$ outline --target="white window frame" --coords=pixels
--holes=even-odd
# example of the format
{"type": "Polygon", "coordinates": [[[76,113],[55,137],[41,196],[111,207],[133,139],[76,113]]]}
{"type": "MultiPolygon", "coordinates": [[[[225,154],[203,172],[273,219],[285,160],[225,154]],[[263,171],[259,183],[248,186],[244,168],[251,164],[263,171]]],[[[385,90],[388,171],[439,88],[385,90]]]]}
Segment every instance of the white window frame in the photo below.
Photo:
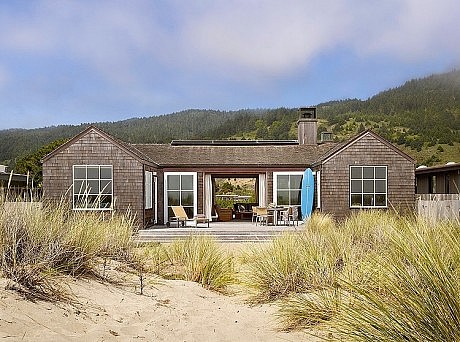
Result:
{"type": "Polygon", "coordinates": [[[388,207],[388,167],[385,165],[350,165],[349,170],[349,207],[352,209],[356,208],[361,209],[384,209],[388,207]],[[383,180],[375,178],[375,168],[385,168],[385,192],[377,192],[376,190],[375,181],[383,180]],[[374,174],[373,178],[365,179],[362,173],[361,178],[352,178],[352,168],[361,168],[362,170],[370,167],[374,168],[374,174]],[[364,192],[363,180],[370,180],[374,181],[374,192],[364,192]],[[361,180],[361,192],[352,192],[352,180],[361,180]],[[364,205],[363,195],[373,195],[373,205],[364,205]],[[385,205],[376,205],[375,196],[377,195],[385,195],[385,205]],[[353,205],[352,198],[353,195],[357,195],[359,194],[362,196],[361,201],[361,205],[353,205]]]}
{"type": "Polygon", "coordinates": [[[145,209],[152,209],[153,207],[153,185],[152,187],[153,181],[153,172],[149,171],[145,171],[144,179],[144,183],[145,203],[145,209]]]}
{"type": "Polygon", "coordinates": [[[165,172],[164,175],[164,217],[165,221],[169,221],[168,210],[169,205],[168,200],[168,176],[178,176],[189,175],[193,176],[193,199],[194,201],[193,206],[193,210],[196,215],[197,211],[197,195],[198,191],[197,186],[197,173],[195,172],[165,172]]]}
{"type": "Polygon", "coordinates": [[[315,175],[316,173],[316,188],[317,200],[317,204],[316,208],[319,209],[321,208],[321,171],[317,171],[312,173],[315,175]]]}
{"type": "MultiPolygon", "coordinates": [[[[82,164],[78,164],[72,166],[72,204],[73,210],[80,211],[109,211],[113,210],[114,199],[113,186],[113,165],[82,164]],[[80,193],[80,189],[75,189],[75,181],[80,181],[82,180],[86,182],[88,181],[88,174],[87,172],[88,168],[99,168],[99,178],[90,179],[99,181],[99,192],[95,195],[100,196],[111,196],[110,207],[101,207],[99,202],[99,207],[88,206],[88,197],[95,194],[89,194],[85,191],[89,190],[86,186],[84,190],[84,194],[80,193]],[[100,177],[100,168],[110,168],[111,173],[110,184],[110,191],[102,193],[101,190],[101,180],[106,181],[109,179],[104,179],[100,177]],[[85,178],[75,178],[75,168],[86,168],[86,174],[85,178]],[[79,206],[78,203],[82,203],[81,200],[85,200],[85,206],[79,206]],[[76,202],[76,197],[79,199],[76,202]]],[[[104,189],[108,189],[105,186],[104,189]]]]}
{"type": "MultiPolygon", "coordinates": [[[[273,203],[274,201],[277,205],[278,181],[277,176],[282,175],[280,176],[290,175],[299,176],[303,176],[304,172],[302,171],[285,171],[281,172],[273,172],[273,203]]],[[[301,187],[300,186],[299,191],[301,191],[301,187]]],[[[289,197],[289,202],[290,200],[290,195],[289,197]]]]}

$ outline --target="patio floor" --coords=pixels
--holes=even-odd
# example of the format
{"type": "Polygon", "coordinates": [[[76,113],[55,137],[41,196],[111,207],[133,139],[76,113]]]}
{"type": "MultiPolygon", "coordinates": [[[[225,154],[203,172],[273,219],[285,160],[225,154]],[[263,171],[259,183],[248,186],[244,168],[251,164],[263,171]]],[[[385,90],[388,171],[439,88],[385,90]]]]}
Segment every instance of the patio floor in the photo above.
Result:
{"type": "Polygon", "coordinates": [[[302,221],[297,225],[292,226],[280,225],[257,225],[249,221],[232,220],[227,222],[210,222],[209,228],[204,224],[199,224],[197,228],[193,227],[178,227],[155,226],[148,229],[140,230],[137,241],[142,242],[170,242],[176,239],[182,238],[192,234],[201,235],[208,235],[213,237],[222,242],[261,242],[269,240],[286,231],[298,231],[302,230],[302,221]]]}

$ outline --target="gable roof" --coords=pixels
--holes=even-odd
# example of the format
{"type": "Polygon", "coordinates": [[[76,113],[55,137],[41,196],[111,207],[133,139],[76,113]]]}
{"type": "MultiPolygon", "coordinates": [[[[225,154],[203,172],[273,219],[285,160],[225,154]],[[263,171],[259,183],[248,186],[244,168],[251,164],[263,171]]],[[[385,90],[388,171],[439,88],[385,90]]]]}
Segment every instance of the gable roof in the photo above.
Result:
{"type": "Polygon", "coordinates": [[[351,146],[363,138],[367,136],[371,136],[375,139],[379,141],[398,154],[415,164],[415,160],[407,154],[402,151],[394,145],[382,137],[372,131],[368,129],[358,134],[349,140],[338,144],[333,148],[327,152],[317,160],[314,164],[314,166],[321,164],[327,161],[351,146]]]}
{"type": "Polygon", "coordinates": [[[176,146],[165,144],[137,144],[133,146],[163,167],[217,166],[255,166],[259,167],[264,166],[300,166],[311,165],[319,157],[335,146],[335,143],[326,143],[315,146],[313,145],[256,145],[234,146],[210,145],[182,145],[176,146]]]}
{"type": "Polygon", "coordinates": [[[269,166],[288,167],[304,167],[320,165],[352,145],[364,137],[369,135],[378,140],[397,153],[414,163],[416,161],[380,136],[369,130],[364,131],[347,141],[342,143],[328,142],[316,145],[293,145],[287,142],[278,144],[260,143],[247,144],[238,143],[234,144],[230,142],[222,144],[206,144],[202,142],[198,144],[187,143],[183,144],[129,144],[115,138],[96,127],[91,125],[71,139],[44,157],[41,162],[46,161],[56,154],[73,144],[87,134],[94,132],[111,142],[141,162],[159,167],[192,167],[196,166],[207,167],[216,167],[220,166],[231,167],[265,167],[269,166]]]}
{"type": "Polygon", "coordinates": [[[95,126],[91,125],[81,132],[60,146],[44,157],[43,157],[41,161],[42,163],[48,160],[56,154],[64,150],[86,135],[92,132],[96,133],[117,146],[136,159],[145,163],[149,164],[153,164],[157,166],[159,165],[139,151],[133,146],[113,137],[95,126]]]}

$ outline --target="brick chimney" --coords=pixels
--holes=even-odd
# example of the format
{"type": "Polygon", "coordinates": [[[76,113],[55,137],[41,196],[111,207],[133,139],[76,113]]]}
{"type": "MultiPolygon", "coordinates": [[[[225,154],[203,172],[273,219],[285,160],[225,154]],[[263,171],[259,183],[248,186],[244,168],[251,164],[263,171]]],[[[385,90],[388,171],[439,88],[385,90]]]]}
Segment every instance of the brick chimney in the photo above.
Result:
{"type": "Polygon", "coordinates": [[[302,107],[298,109],[299,114],[299,118],[297,122],[298,130],[298,141],[300,145],[306,144],[309,145],[317,145],[317,126],[316,111],[316,107],[302,107]]]}

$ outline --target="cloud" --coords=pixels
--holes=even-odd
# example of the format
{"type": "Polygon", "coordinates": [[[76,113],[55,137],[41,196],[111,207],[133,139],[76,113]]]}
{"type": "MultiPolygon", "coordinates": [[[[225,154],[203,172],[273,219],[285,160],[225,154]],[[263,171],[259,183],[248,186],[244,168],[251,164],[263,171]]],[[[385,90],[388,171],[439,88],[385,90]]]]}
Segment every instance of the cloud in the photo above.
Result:
{"type": "Polygon", "coordinates": [[[208,72],[231,78],[244,76],[279,77],[307,68],[313,59],[338,47],[349,46],[355,54],[369,55],[384,53],[390,57],[413,60],[423,59],[441,49],[459,56],[459,49],[455,36],[460,28],[455,16],[460,8],[456,0],[443,0],[435,2],[430,0],[380,1],[339,1],[335,0],[315,1],[294,0],[282,1],[221,0],[198,2],[170,1],[167,5],[150,1],[64,1],[42,0],[23,8],[8,7],[0,19],[0,43],[7,49],[35,53],[39,56],[60,54],[73,63],[85,64],[111,82],[129,85],[145,81],[144,76],[161,74],[162,69],[189,72],[208,72]]]}
{"type": "Polygon", "coordinates": [[[384,61],[383,68],[396,65],[400,68],[442,60],[449,64],[460,63],[460,46],[457,35],[460,30],[460,21],[455,17],[460,8],[457,0],[368,0],[285,0],[205,0],[201,1],[101,0],[38,0],[34,1],[0,1],[0,97],[3,107],[16,108],[19,113],[35,109],[41,112],[72,113],[85,112],[88,118],[93,113],[129,112],[166,113],[173,110],[202,106],[249,106],[245,103],[262,105],[275,103],[272,97],[284,100],[293,92],[300,97],[313,90],[304,85],[320,77],[332,78],[321,82],[333,84],[333,77],[343,77],[334,83],[349,90],[350,74],[379,67],[379,62],[384,61]],[[350,73],[342,72],[353,63],[350,73]],[[365,68],[354,63],[366,64],[365,68]],[[294,84],[295,90],[288,89],[294,84]]]}
{"type": "Polygon", "coordinates": [[[334,46],[341,40],[342,32],[346,29],[348,18],[341,15],[343,7],[341,2],[333,1],[312,2],[298,1],[266,1],[262,2],[252,1],[218,1],[213,3],[201,12],[187,17],[183,27],[183,37],[188,47],[195,55],[194,57],[215,64],[218,68],[231,70],[235,68],[240,69],[245,72],[274,75],[289,73],[308,64],[310,60],[326,49],[334,46]]]}
{"type": "MultiPolygon", "coordinates": [[[[456,0],[443,0],[439,1],[425,0],[406,0],[392,3],[392,6],[385,11],[372,11],[371,22],[365,23],[369,28],[370,36],[356,46],[363,52],[373,54],[383,54],[409,62],[428,60],[440,55],[449,56],[452,60],[460,61],[460,46],[456,43],[460,29],[460,22],[457,17],[460,10],[460,3],[456,0]]],[[[358,24],[354,30],[366,30],[358,24]]]]}

